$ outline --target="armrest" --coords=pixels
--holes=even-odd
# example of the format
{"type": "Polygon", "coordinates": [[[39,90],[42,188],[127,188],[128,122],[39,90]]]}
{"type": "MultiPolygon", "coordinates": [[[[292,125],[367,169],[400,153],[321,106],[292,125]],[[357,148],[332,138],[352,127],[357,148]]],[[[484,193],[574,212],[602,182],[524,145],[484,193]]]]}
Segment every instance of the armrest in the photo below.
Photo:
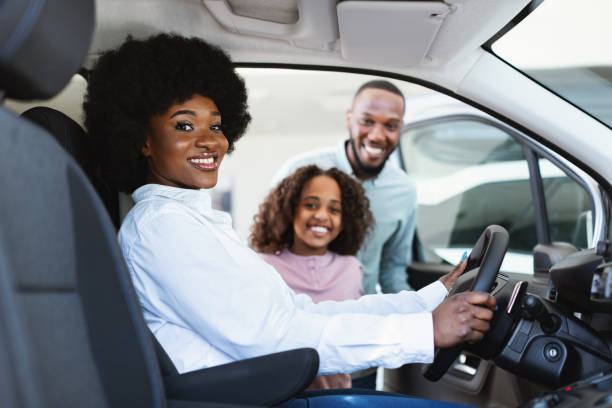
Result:
{"type": "Polygon", "coordinates": [[[164,379],[166,394],[169,399],[218,402],[259,405],[275,405],[303,391],[313,380],[317,373],[319,365],[318,353],[312,348],[301,348],[239,361],[223,365],[167,377],[164,379]]]}

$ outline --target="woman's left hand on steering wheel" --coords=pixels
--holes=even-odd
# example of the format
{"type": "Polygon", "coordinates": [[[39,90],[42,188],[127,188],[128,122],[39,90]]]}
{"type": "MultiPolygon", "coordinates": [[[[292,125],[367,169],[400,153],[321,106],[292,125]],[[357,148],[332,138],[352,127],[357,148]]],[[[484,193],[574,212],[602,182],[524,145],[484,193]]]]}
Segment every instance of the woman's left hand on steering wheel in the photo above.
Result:
{"type": "Polygon", "coordinates": [[[456,265],[452,271],[443,276],[439,279],[442,284],[446,287],[447,291],[450,291],[456,281],[461,275],[465,271],[468,261],[467,257],[460,262],[460,263],[456,265]]]}

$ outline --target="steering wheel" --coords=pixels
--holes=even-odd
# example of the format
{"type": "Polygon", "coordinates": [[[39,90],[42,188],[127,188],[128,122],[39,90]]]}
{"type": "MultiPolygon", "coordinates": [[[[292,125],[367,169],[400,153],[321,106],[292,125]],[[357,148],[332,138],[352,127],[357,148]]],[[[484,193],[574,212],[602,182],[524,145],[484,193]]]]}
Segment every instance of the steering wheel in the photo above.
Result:
{"type": "MultiPolygon", "coordinates": [[[[449,296],[466,290],[475,291],[490,292],[500,268],[508,246],[509,237],[507,231],[499,225],[490,225],[483,232],[476,243],[469,257],[465,272],[457,280],[449,292],[449,296]]],[[[437,349],[434,356],[434,361],[426,367],[423,374],[428,380],[435,381],[440,379],[459,355],[463,347],[463,343],[452,347],[443,349],[437,349]]]]}

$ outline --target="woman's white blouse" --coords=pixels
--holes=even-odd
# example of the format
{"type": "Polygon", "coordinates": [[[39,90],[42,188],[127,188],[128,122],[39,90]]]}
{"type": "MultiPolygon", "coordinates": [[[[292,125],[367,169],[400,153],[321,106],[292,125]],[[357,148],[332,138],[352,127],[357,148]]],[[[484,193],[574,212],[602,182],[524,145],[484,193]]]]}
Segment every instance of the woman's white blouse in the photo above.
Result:
{"type": "Polygon", "coordinates": [[[210,194],[205,190],[191,190],[151,184],[138,188],[133,195],[136,204],[126,217],[119,232],[119,241],[133,280],[148,325],[181,373],[247,358],[300,347],[316,348],[320,356],[319,374],[351,372],[373,366],[394,367],[407,363],[432,361],[434,348],[431,311],[443,300],[448,291],[438,281],[416,292],[404,291],[398,294],[366,295],[357,300],[329,301],[314,304],[308,296],[295,294],[275,270],[242,242],[232,228],[229,214],[212,209],[210,194]]]}

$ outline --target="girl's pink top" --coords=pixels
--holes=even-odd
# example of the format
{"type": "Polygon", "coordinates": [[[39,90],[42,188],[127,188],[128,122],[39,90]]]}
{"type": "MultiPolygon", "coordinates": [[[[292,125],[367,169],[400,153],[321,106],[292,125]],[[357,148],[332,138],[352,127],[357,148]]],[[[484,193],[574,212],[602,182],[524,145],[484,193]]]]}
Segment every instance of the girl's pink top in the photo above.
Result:
{"type": "Polygon", "coordinates": [[[288,285],[297,293],[303,293],[309,295],[315,303],[327,300],[333,300],[338,301],[359,298],[363,293],[362,283],[363,271],[360,263],[356,257],[343,255],[328,251],[324,255],[316,256],[303,256],[294,254],[287,249],[278,254],[259,254],[265,261],[274,266],[288,285]]]}

